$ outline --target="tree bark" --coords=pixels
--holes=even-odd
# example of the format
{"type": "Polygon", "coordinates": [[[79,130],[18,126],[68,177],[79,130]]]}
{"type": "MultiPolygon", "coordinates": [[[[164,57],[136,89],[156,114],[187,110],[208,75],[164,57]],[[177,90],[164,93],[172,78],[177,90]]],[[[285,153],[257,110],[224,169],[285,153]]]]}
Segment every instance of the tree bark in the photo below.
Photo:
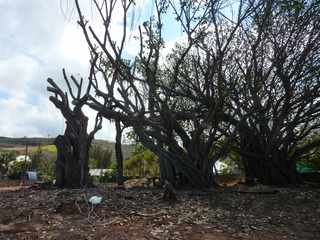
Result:
{"type": "Polygon", "coordinates": [[[55,140],[55,144],[57,148],[57,156],[55,172],[56,172],[56,184],[58,187],[73,188],[78,188],[90,185],[89,179],[88,156],[89,147],[91,143],[91,139],[87,133],[87,123],[88,119],[80,112],[81,117],[77,117],[76,120],[72,121],[71,120],[67,121],[67,125],[65,133],[63,136],[59,135],[55,140]]]}
{"type": "MultiPolygon", "coordinates": [[[[267,185],[276,185],[280,186],[293,185],[299,184],[301,181],[298,173],[296,169],[296,165],[295,161],[289,158],[286,153],[279,150],[278,151],[274,151],[270,154],[265,152],[257,151],[258,147],[256,145],[255,152],[252,151],[255,149],[251,149],[251,157],[245,153],[242,154],[242,160],[244,164],[245,171],[246,177],[246,183],[249,184],[259,183],[267,185]]],[[[264,149],[260,147],[259,149],[264,149]]]]}
{"type": "Polygon", "coordinates": [[[87,186],[90,184],[89,179],[89,170],[88,166],[89,154],[89,148],[96,132],[101,129],[102,119],[99,114],[97,114],[94,128],[89,134],[87,133],[88,123],[88,119],[81,110],[87,99],[87,95],[85,94],[81,97],[82,83],[82,78],[79,83],[72,75],[71,77],[77,91],[75,95],[64,69],[63,71],[63,75],[69,90],[69,93],[73,100],[73,108],[70,107],[68,94],[61,89],[54,81],[53,79],[48,78],[47,82],[51,85],[47,87],[47,91],[55,94],[48,99],[59,109],[66,120],[66,129],[63,136],[58,136],[55,140],[55,144],[57,148],[57,156],[55,172],[56,174],[56,184],[58,187],[73,188],[78,188],[87,186]]]}
{"type": "Polygon", "coordinates": [[[117,166],[117,182],[119,187],[122,187],[124,182],[123,171],[123,160],[122,145],[121,140],[122,142],[122,130],[120,121],[116,121],[115,123],[116,127],[116,140],[115,147],[117,166]]]}

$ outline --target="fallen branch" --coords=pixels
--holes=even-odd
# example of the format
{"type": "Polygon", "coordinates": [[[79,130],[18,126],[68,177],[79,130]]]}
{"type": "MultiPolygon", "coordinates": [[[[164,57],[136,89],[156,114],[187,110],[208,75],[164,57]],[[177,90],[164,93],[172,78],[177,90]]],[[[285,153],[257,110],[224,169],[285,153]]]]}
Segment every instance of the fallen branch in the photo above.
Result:
{"type": "Polygon", "coordinates": [[[132,212],[131,215],[133,215],[145,217],[156,217],[161,215],[165,213],[163,212],[153,213],[147,214],[149,213],[134,212],[132,212]]]}

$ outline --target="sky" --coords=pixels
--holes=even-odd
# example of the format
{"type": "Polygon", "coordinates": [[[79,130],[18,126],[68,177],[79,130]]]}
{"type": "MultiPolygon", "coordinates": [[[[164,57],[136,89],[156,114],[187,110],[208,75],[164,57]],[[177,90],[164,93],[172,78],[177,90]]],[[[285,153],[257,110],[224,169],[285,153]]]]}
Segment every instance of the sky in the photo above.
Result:
{"type": "MultiPolygon", "coordinates": [[[[87,77],[89,67],[88,63],[89,55],[82,33],[76,22],[77,17],[72,0],[0,0],[0,123],[0,136],[17,137],[53,137],[63,133],[65,125],[64,120],[60,113],[49,100],[49,94],[46,90],[48,77],[53,78],[58,84],[63,82],[61,71],[65,68],[68,75],[72,74],[77,77],[87,77]]],[[[103,128],[97,133],[96,138],[114,140],[115,132],[113,125],[104,119],[103,128]]],[[[144,9],[135,17],[139,21],[143,21],[143,18],[151,14],[153,10],[148,0],[137,1],[138,9],[144,9]]],[[[86,17],[94,24],[96,17],[88,0],[80,1],[86,17]]],[[[89,129],[93,126],[95,112],[86,108],[85,113],[89,118],[89,129]]],[[[117,30],[122,25],[116,18],[113,35],[117,38],[117,30]]],[[[170,28],[168,33],[173,39],[177,37],[177,31],[170,33],[170,28]]],[[[131,53],[135,51],[133,43],[131,53]]]]}

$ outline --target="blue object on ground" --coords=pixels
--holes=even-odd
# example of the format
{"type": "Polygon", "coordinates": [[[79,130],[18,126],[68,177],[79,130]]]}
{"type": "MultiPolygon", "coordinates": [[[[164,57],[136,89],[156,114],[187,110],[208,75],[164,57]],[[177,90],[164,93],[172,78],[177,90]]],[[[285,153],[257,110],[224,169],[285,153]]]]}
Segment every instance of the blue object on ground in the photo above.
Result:
{"type": "Polygon", "coordinates": [[[38,181],[37,172],[35,171],[27,171],[26,173],[29,181],[38,181]]]}

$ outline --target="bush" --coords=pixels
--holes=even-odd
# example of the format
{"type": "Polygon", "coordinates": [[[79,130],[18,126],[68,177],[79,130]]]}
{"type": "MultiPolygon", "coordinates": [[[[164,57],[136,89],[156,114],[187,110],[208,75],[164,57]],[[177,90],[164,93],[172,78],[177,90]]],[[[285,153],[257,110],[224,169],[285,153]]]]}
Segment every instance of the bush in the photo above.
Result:
{"type": "Polygon", "coordinates": [[[38,174],[39,172],[39,177],[44,181],[52,181],[55,177],[54,168],[54,164],[55,166],[54,160],[47,158],[46,159],[45,157],[41,159],[38,166],[37,165],[38,174]]]}
{"type": "Polygon", "coordinates": [[[26,171],[31,168],[31,162],[29,161],[14,161],[10,162],[8,170],[8,177],[11,179],[19,179],[23,176],[24,176],[26,171]]]}
{"type": "Polygon", "coordinates": [[[98,177],[98,181],[101,183],[112,182],[116,182],[117,178],[117,175],[116,170],[112,169],[107,169],[107,171],[105,171],[105,172],[102,176],[98,177]]]}
{"type": "Polygon", "coordinates": [[[43,147],[38,146],[40,147],[31,155],[32,163],[32,169],[36,169],[38,173],[39,178],[40,178],[44,181],[51,181],[55,178],[54,174],[55,154],[53,151],[49,151],[50,149],[52,150],[54,145],[48,145],[43,147]]]}
{"type": "Polygon", "coordinates": [[[13,151],[3,151],[5,152],[0,152],[0,174],[5,175],[6,175],[8,171],[9,165],[10,162],[15,160],[17,153],[13,151]]]}
{"type": "Polygon", "coordinates": [[[111,162],[111,156],[112,158],[113,151],[108,148],[103,148],[102,146],[95,144],[97,145],[92,145],[89,152],[89,166],[90,168],[107,169],[111,162]]]}
{"type": "Polygon", "coordinates": [[[153,152],[138,144],[135,149],[131,156],[128,159],[124,161],[124,169],[127,176],[135,177],[139,176],[139,177],[143,176],[158,177],[160,172],[159,167],[159,160],[158,158],[153,152]]]}
{"type": "Polygon", "coordinates": [[[219,174],[224,175],[229,175],[243,173],[244,171],[241,165],[240,158],[239,159],[232,157],[228,156],[228,157],[219,160],[219,171],[218,169],[219,174]]]}
{"type": "Polygon", "coordinates": [[[57,149],[55,145],[47,145],[39,147],[43,153],[44,152],[55,153],[57,152],[57,149]]]}

